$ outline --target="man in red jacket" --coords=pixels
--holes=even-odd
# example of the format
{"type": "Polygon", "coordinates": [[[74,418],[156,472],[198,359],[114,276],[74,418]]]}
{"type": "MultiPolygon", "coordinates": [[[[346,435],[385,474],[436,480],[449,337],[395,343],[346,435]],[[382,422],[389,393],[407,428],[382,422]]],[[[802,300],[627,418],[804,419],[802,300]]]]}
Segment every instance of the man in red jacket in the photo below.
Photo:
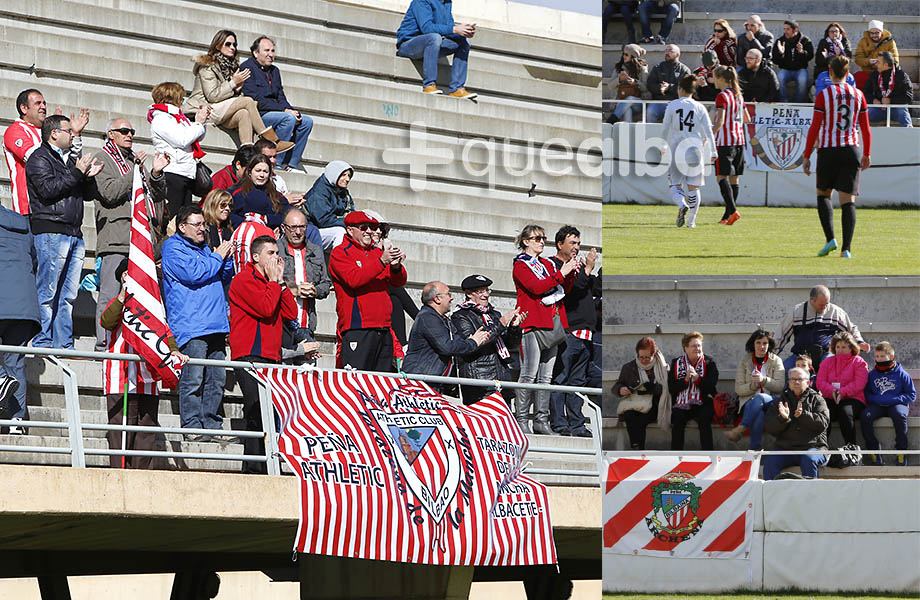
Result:
{"type": "Polygon", "coordinates": [[[407,275],[403,264],[406,254],[396,247],[380,248],[373,245],[373,232],[379,229],[379,222],[362,211],[353,211],[345,217],[346,236],[341,244],[332,250],[328,267],[336,295],[337,331],[340,342],[340,363],[361,370],[392,372],[393,342],[390,330],[392,305],[388,292],[388,286],[401,287],[407,282],[407,275]]]}
{"type": "MultiPolygon", "coordinates": [[[[230,331],[229,340],[232,360],[259,363],[276,363],[280,362],[283,321],[297,318],[297,305],[283,278],[284,263],[278,255],[277,241],[271,236],[263,235],[253,240],[251,246],[251,262],[245,264],[232,281],[229,290],[230,314],[230,331]]],[[[244,397],[244,417],[247,431],[262,431],[262,421],[259,400],[259,386],[256,379],[244,369],[234,369],[239,384],[244,397]]],[[[260,438],[245,438],[243,443],[245,455],[264,455],[264,441],[260,438]]],[[[267,469],[265,463],[243,462],[243,473],[265,473],[267,469]]]]}

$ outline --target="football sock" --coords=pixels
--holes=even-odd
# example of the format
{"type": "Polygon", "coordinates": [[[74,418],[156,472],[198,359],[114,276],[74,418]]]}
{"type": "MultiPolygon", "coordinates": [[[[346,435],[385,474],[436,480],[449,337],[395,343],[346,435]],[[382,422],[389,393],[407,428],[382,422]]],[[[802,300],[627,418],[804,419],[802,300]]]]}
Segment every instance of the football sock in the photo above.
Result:
{"type": "Polygon", "coordinates": [[[719,181],[719,187],[725,206],[725,210],[722,219],[727,219],[731,214],[735,212],[735,206],[732,188],[727,178],[719,181]]]}
{"type": "Polygon", "coordinates": [[[701,190],[697,189],[687,191],[686,201],[690,209],[686,220],[690,223],[695,223],[696,216],[701,202],[701,190]]]}
{"type": "Polygon", "coordinates": [[[732,195],[735,205],[735,209],[737,212],[737,208],[739,197],[739,184],[731,184],[732,195]]]}
{"type": "Polygon", "coordinates": [[[829,242],[835,238],[833,220],[833,207],[830,198],[818,195],[817,198],[817,206],[820,222],[826,238],[826,242],[829,242]]]}
{"type": "Polygon", "coordinates": [[[672,199],[677,206],[682,208],[688,204],[685,201],[685,195],[683,190],[681,186],[677,185],[671,185],[670,190],[672,199]]]}
{"type": "Polygon", "coordinates": [[[855,228],[856,218],[856,212],[855,201],[841,205],[842,216],[843,242],[841,251],[849,251],[855,228]]]}

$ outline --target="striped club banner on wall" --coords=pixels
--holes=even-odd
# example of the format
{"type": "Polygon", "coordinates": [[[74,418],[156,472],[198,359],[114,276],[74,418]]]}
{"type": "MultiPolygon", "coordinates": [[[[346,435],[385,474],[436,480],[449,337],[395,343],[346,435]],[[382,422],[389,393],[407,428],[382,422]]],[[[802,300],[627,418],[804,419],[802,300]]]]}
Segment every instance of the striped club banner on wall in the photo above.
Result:
{"type": "Polygon", "coordinates": [[[438,565],[516,566],[557,563],[546,487],[520,473],[528,443],[501,396],[496,393],[469,407],[450,403],[422,382],[361,374],[265,369],[257,373],[268,383],[273,403],[281,418],[279,451],[301,480],[302,515],[294,547],[298,552],[438,565]]]}
{"type": "Polygon", "coordinates": [[[603,506],[603,551],[622,554],[690,558],[749,558],[753,528],[754,482],[757,478],[759,458],[720,456],[711,461],[708,457],[647,455],[625,457],[605,455],[606,479],[603,506]]]}

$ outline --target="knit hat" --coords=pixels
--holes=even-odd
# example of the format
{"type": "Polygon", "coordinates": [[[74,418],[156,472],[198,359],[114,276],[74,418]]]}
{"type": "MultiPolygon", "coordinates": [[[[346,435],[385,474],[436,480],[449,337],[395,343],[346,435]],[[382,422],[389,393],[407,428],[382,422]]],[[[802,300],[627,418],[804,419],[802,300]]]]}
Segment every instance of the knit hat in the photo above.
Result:
{"type": "Polygon", "coordinates": [[[642,58],[646,53],[646,49],[641,46],[637,44],[628,44],[624,46],[623,52],[628,53],[637,58],[642,58]]]}
{"type": "Polygon", "coordinates": [[[877,29],[881,32],[884,28],[884,23],[880,20],[870,20],[868,24],[868,30],[877,29]]]}

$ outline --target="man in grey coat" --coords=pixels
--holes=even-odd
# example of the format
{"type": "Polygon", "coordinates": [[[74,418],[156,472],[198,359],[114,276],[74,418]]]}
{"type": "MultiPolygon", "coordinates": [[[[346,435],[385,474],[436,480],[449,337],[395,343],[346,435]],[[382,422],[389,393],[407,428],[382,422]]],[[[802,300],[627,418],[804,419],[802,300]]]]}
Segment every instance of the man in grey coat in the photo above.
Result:
{"type": "MultiPolygon", "coordinates": [[[[14,346],[25,346],[33,336],[39,332],[41,323],[39,311],[35,275],[37,260],[28,218],[0,206],[0,271],[3,275],[3,284],[0,288],[0,344],[14,346]]],[[[16,421],[22,421],[26,412],[26,394],[27,384],[24,354],[5,353],[0,355],[0,402],[4,405],[0,413],[0,418],[10,418],[16,421]]],[[[22,427],[15,425],[9,428],[9,434],[22,435],[26,432],[22,427]]]]}
{"type": "Polygon", "coordinates": [[[316,301],[326,298],[329,294],[331,283],[324,261],[323,249],[306,239],[307,218],[301,210],[292,207],[285,214],[282,226],[282,233],[278,238],[278,256],[284,260],[284,279],[295,298],[298,308],[297,326],[310,330],[311,337],[315,335],[317,324],[316,301]]]}
{"type": "Polygon", "coordinates": [[[149,198],[154,204],[159,219],[167,191],[163,170],[171,159],[167,154],[158,154],[154,157],[152,170],[148,175],[143,165],[147,155],[142,151],[135,153],[132,148],[135,131],[128,120],[121,118],[111,119],[107,127],[107,142],[94,158],[103,163],[103,168],[96,176],[97,193],[95,198],[96,240],[96,256],[102,259],[99,288],[95,315],[96,341],[95,350],[101,352],[107,351],[105,331],[100,324],[100,318],[107,305],[120,292],[121,284],[115,277],[115,269],[128,258],[132,217],[131,210],[135,164],[139,164],[146,177],[149,198]]]}
{"type": "Polygon", "coordinates": [[[763,63],[768,68],[770,64],[770,59],[774,42],[774,35],[766,29],[759,15],[754,14],[749,17],[745,23],[745,35],[738,35],[737,42],[736,61],[738,66],[742,68],[746,66],[745,58],[749,50],[756,49],[760,51],[763,58],[763,63]]]}

